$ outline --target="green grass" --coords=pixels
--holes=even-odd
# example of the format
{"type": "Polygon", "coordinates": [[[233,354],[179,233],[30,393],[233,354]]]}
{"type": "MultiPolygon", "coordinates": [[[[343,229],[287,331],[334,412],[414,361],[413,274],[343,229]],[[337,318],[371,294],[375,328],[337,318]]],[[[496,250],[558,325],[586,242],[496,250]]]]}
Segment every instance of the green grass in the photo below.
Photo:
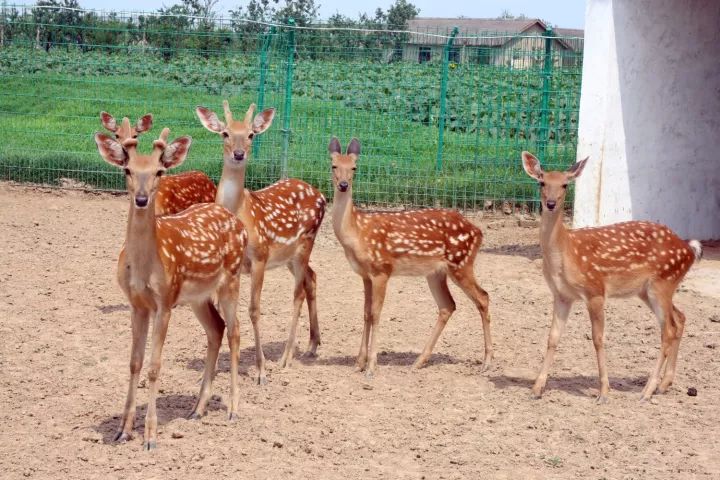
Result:
{"type": "MultiPolygon", "coordinates": [[[[441,169],[436,168],[438,141],[436,102],[439,82],[438,65],[347,63],[298,61],[295,69],[287,162],[288,175],[303,179],[331,194],[327,144],[333,134],[345,145],[353,135],[361,140],[362,151],[355,189],[359,203],[476,208],[486,200],[534,201],[537,187],[522,172],[519,159],[522,149],[537,150],[539,87],[537,72],[457,66],[450,77],[448,100],[449,109],[441,169]]],[[[201,169],[217,180],[221,169],[221,138],[203,129],[194,114],[194,107],[200,103],[221,113],[221,99],[227,97],[239,117],[250,102],[257,101],[258,68],[254,57],[178,58],[165,62],[151,55],[126,55],[53,51],[49,54],[28,49],[0,48],[0,178],[58,185],[61,178],[71,178],[102,189],[124,189],[122,175],[99,158],[91,135],[102,129],[98,119],[101,109],[133,120],[150,111],[156,120],[152,131],[141,138],[140,148],[148,150],[162,127],[170,127],[172,136],[192,135],[193,143],[188,161],[180,169],[201,169]]],[[[279,109],[270,131],[255,140],[261,145],[249,165],[248,186],[254,190],[279,179],[283,164],[284,65],[275,58],[268,73],[264,105],[279,109]]],[[[547,155],[555,165],[567,165],[575,159],[577,94],[571,93],[578,78],[558,75],[552,96],[547,155]]]]}

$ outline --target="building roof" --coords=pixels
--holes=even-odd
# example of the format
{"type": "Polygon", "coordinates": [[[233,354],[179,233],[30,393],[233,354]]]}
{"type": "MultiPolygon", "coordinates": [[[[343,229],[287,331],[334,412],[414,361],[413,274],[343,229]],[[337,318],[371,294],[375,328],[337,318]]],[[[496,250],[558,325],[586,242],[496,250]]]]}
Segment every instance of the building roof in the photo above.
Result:
{"type": "MultiPolygon", "coordinates": [[[[513,36],[521,35],[536,26],[535,31],[528,34],[535,34],[539,30],[543,31],[547,29],[547,25],[539,19],[509,20],[497,19],[469,18],[452,18],[420,17],[408,21],[408,30],[412,32],[407,43],[422,44],[442,44],[446,43],[446,38],[422,34],[424,33],[446,35],[450,33],[454,27],[458,27],[460,37],[471,37],[478,35],[474,38],[459,38],[455,40],[455,45],[488,46],[501,46],[512,40],[513,36]]],[[[570,36],[582,37],[583,30],[565,29],[555,29],[556,34],[562,37],[570,33],[560,33],[560,31],[576,33],[570,36]]],[[[562,39],[556,39],[566,48],[577,49],[576,45],[566,42],[562,39]]]]}

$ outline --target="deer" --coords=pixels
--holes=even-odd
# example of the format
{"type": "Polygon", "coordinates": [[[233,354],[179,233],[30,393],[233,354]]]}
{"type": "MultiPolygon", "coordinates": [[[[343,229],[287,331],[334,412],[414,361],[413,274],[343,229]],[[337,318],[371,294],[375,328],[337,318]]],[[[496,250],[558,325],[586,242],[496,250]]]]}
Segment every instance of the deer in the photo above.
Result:
{"type": "Polygon", "coordinates": [[[353,182],[360,153],[360,142],[353,137],[343,154],[338,138],[332,137],[329,146],[335,199],[332,210],[332,223],[334,232],[353,270],[363,279],[364,295],[364,325],[360,348],[356,363],[356,372],[365,371],[366,378],[373,379],[376,369],[380,317],[389,278],[396,275],[425,276],[430,290],[438,309],[437,321],[429,339],[412,367],[420,368],[426,364],[442,331],[456,309],[456,305],[447,284],[448,275],[470,299],[479,311],[482,321],[485,351],[482,370],[487,370],[494,355],[490,327],[489,294],[477,284],[474,273],[474,263],[483,239],[481,230],[455,210],[441,209],[429,209],[395,212],[377,212],[361,211],[354,207],[352,198],[353,182]]]}
{"type": "MultiPolygon", "coordinates": [[[[157,216],[167,215],[181,212],[190,206],[199,203],[211,203],[215,201],[216,187],[212,180],[204,173],[200,171],[188,171],[177,174],[161,177],[155,199],[155,211],[157,216]]],[[[119,124],[111,114],[102,111],[100,115],[102,126],[114,134],[116,140],[121,143],[129,139],[137,139],[140,134],[146,132],[152,128],[153,118],[152,114],[147,114],[138,119],[136,125],[132,126],[128,118],[124,117],[119,124]]]]}
{"type": "Polygon", "coordinates": [[[251,295],[249,309],[255,340],[257,376],[257,384],[262,385],[268,383],[260,335],[260,303],[265,271],[285,264],[294,276],[293,309],[289,327],[289,335],[282,356],[277,363],[282,368],[288,368],[293,364],[297,324],[303,302],[307,299],[310,328],[310,337],[305,356],[314,357],[321,342],[316,299],[316,275],[309,263],[316,236],[324,216],[326,201],[322,193],[312,186],[298,179],[283,179],[260,190],[251,191],[244,186],[247,166],[254,137],[263,133],[271,126],[275,113],[275,108],[267,108],[255,116],[256,104],[250,105],[242,120],[235,120],[228,101],[224,99],[223,104],[225,123],[220,120],[215,112],[201,106],[196,107],[196,113],[201,123],[208,131],[220,135],[223,140],[223,167],[215,201],[237,215],[248,231],[248,246],[242,272],[249,273],[251,295]]]}
{"type": "Polygon", "coordinates": [[[630,221],[603,226],[568,230],[563,223],[563,207],[568,185],[580,176],[589,158],[576,162],[567,171],[544,171],[538,159],[526,150],[522,155],[522,164],[526,174],[538,182],[542,208],[540,228],[540,243],[543,259],[543,274],[554,298],[552,321],[543,363],[532,389],[532,397],[541,398],[561,335],[565,327],[572,304],[577,301],[583,301],[588,309],[591,325],[593,344],[596,352],[600,384],[596,403],[601,404],[608,402],[609,387],[604,340],[604,305],[607,298],[638,296],[655,314],[661,330],[661,344],[658,359],[641,394],[641,401],[648,401],[655,392],[666,393],[674,379],[680,342],[685,324],[685,315],[673,303],[673,295],[688,271],[702,256],[702,246],[698,240],[684,241],[665,225],[646,221],[630,221]]]}
{"type": "Polygon", "coordinates": [[[205,414],[225,325],[230,352],[230,373],[231,393],[228,411],[230,420],[236,420],[239,400],[238,369],[240,334],[236,313],[241,269],[247,243],[247,233],[235,215],[215,203],[196,204],[176,215],[157,216],[154,209],[161,177],[166,171],[184,162],[191,144],[191,138],[186,136],[167,143],[169,130],[165,128],[148,156],[137,152],[137,139],[131,138],[121,142],[103,133],[95,133],[95,141],[100,155],[107,163],[124,171],[130,204],[125,242],[118,259],[117,279],[131,306],[132,345],[130,359],[130,380],[121,422],[114,441],[125,442],[131,438],[136,406],[136,394],[139,376],[142,367],[150,318],[153,324],[150,361],[148,372],[149,397],[145,423],[143,448],[148,451],[157,447],[157,416],[156,403],[162,351],[173,307],[183,304],[189,304],[205,331],[207,338],[205,365],[199,396],[190,418],[197,419],[205,414]],[[214,295],[224,315],[219,315],[213,303],[214,295]]]}

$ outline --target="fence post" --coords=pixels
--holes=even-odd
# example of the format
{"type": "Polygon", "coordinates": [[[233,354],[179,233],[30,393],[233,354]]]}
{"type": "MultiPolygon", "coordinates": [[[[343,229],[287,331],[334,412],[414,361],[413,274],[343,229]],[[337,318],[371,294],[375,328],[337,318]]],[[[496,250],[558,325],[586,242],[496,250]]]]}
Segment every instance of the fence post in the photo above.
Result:
{"type": "Polygon", "coordinates": [[[288,39],[287,60],[285,86],[285,99],[283,125],[282,132],[283,136],[282,157],[281,178],[288,178],[288,155],[290,135],[290,123],[292,103],[292,82],[294,61],[295,49],[295,21],[291,17],[288,21],[289,32],[288,33],[288,39]]]}
{"type": "MultiPolygon", "coordinates": [[[[268,65],[268,52],[272,37],[275,33],[275,26],[271,26],[263,35],[260,56],[260,71],[258,89],[258,97],[257,101],[258,107],[257,111],[260,112],[264,110],[265,102],[265,90],[268,65]]],[[[262,135],[257,137],[253,143],[253,157],[257,159],[259,155],[260,145],[261,145],[263,136],[262,135]]]]}
{"type": "Polygon", "coordinates": [[[545,156],[549,133],[549,102],[551,83],[552,70],[553,66],[552,51],[552,45],[554,33],[551,28],[547,28],[543,35],[545,39],[545,48],[543,70],[543,80],[541,104],[541,116],[539,142],[538,148],[539,158],[542,162],[546,161],[545,156]]]}
{"type": "Polygon", "coordinates": [[[442,73],[441,82],[440,101],[439,122],[438,126],[439,130],[437,155],[436,164],[436,168],[438,171],[442,169],[443,157],[443,150],[444,134],[446,111],[446,102],[448,78],[449,57],[450,51],[453,45],[454,39],[458,32],[458,27],[454,27],[447,41],[443,51],[442,73]]]}

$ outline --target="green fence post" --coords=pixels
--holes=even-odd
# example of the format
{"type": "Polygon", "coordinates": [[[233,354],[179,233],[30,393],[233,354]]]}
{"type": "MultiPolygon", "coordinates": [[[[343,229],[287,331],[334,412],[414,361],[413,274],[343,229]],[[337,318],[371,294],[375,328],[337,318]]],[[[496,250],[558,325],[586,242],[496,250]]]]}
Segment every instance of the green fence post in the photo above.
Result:
{"type": "Polygon", "coordinates": [[[551,83],[552,70],[553,66],[552,51],[553,33],[552,29],[548,28],[543,35],[545,39],[545,49],[543,69],[543,80],[541,104],[541,116],[539,142],[538,148],[539,158],[542,162],[546,162],[545,154],[548,141],[549,127],[549,102],[551,83]]]}
{"type": "Polygon", "coordinates": [[[288,39],[287,60],[285,86],[285,96],[284,113],[282,133],[283,137],[282,155],[281,178],[288,178],[288,157],[290,134],[290,123],[292,103],[292,82],[294,61],[295,49],[295,21],[291,17],[288,21],[289,32],[288,33],[288,39]]]}
{"type": "MultiPolygon", "coordinates": [[[[263,35],[260,56],[260,70],[257,103],[258,107],[257,111],[260,112],[264,110],[265,102],[265,90],[268,65],[268,52],[272,37],[275,33],[275,26],[271,26],[263,35]]],[[[253,157],[257,159],[259,155],[260,145],[261,145],[263,136],[262,135],[257,137],[253,143],[253,157]]]]}
{"type": "Polygon", "coordinates": [[[454,27],[447,41],[443,51],[443,57],[441,83],[440,99],[439,122],[438,128],[439,128],[438,144],[436,164],[436,168],[438,171],[442,169],[443,157],[443,152],[444,132],[446,112],[446,103],[449,63],[449,57],[450,51],[453,45],[454,39],[458,32],[458,27],[454,27]]]}

